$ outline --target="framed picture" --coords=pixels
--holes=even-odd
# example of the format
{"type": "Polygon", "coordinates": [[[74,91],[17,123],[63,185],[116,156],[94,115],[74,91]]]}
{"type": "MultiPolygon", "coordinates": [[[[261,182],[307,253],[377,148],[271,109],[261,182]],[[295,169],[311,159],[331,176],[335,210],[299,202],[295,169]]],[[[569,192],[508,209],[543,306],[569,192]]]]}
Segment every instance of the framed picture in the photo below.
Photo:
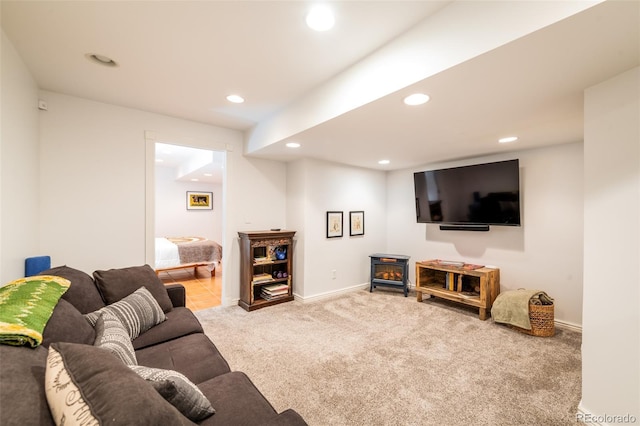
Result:
{"type": "Polygon", "coordinates": [[[327,219],[326,226],[327,224],[326,233],[327,238],[343,237],[343,212],[333,211],[327,211],[327,219]]]}
{"type": "Polygon", "coordinates": [[[187,210],[213,210],[213,192],[201,192],[187,191],[187,195],[186,200],[187,210]]]}
{"type": "Polygon", "coordinates": [[[364,211],[349,211],[350,229],[350,236],[355,236],[364,235],[364,211]]]}

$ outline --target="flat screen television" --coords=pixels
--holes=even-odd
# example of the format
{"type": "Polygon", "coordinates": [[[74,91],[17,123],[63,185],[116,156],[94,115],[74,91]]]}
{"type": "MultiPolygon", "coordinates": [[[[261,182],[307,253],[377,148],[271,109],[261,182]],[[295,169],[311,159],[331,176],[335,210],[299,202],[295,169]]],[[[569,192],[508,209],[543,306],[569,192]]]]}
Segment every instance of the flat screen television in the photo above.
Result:
{"type": "Polygon", "coordinates": [[[487,226],[484,230],[488,230],[488,225],[521,226],[520,215],[519,160],[512,160],[418,172],[414,173],[416,213],[418,223],[435,223],[443,225],[466,226],[487,226]]]}

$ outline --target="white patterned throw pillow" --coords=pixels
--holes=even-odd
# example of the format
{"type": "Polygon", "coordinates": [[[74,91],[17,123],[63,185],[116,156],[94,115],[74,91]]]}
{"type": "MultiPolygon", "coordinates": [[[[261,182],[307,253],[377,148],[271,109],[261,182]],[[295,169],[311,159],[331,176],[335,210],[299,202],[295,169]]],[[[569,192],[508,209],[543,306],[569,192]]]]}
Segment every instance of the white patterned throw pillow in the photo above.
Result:
{"type": "Polygon", "coordinates": [[[56,425],[72,426],[77,425],[91,426],[101,424],[92,412],[90,407],[85,401],[80,391],[71,378],[66,368],[62,357],[58,351],[50,346],[46,364],[45,381],[45,392],[50,411],[56,425]]]}

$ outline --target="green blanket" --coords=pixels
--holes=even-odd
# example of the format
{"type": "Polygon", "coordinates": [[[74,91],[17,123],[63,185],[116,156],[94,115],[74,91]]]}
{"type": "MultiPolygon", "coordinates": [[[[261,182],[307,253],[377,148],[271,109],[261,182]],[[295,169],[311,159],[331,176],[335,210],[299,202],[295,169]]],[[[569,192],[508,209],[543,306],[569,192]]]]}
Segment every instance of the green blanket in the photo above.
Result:
{"type": "Polygon", "coordinates": [[[19,346],[26,345],[35,347],[42,343],[42,334],[60,298],[68,289],[70,285],[69,281],[60,277],[43,275],[24,278],[16,280],[0,288],[0,343],[19,346]]]}
{"type": "Polygon", "coordinates": [[[554,301],[545,292],[538,290],[532,290],[520,289],[500,293],[492,305],[491,315],[495,322],[510,324],[527,330],[531,330],[531,326],[529,312],[529,305],[532,301],[537,302],[543,300],[554,301]]]}

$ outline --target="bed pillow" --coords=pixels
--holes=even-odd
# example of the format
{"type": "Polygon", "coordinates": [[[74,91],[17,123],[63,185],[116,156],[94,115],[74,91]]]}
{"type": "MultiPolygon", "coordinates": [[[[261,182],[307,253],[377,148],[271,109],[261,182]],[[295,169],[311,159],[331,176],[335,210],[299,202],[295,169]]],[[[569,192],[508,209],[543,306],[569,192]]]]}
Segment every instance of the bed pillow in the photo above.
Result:
{"type": "Polygon", "coordinates": [[[137,361],[134,348],[128,333],[126,329],[119,319],[108,310],[101,314],[96,322],[95,329],[96,336],[94,346],[106,349],[117,357],[126,365],[137,365],[137,361]]]}
{"type": "Polygon", "coordinates": [[[214,414],[215,410],[209,401],[195,384],[182,374],[176,371],[134,365],[129,367],[147,381],[157,390],[159,394],[175,407],[184,415],[192,421],[197,422],[202,420],[214,414]]]}
{"type": "Polygon", "coordinates": [[[115,269],[95,271],[93,275],[97,286],[103,298],[107,304],[112,304],[120,300],[142,286],[146,287],[156,300],[165,313],[171,311],[173,307],[164,284],[157,276],[154,270],[148,265],[115,269]]]}
{"type": "Polygon", "coordinates": [[[85,315],[85,317],[94,328],[98,319],[102,313],[107,311],[111,313],[123,324],[129,335],[131,341],[152,327],[166,320],[165,314],[149,291],[144,287],[140,287],[136,291],[117,302],[93,312],[85,315]]]}
{"type": "Polygon", "coordinates": [[[61,425],[64,418],[65,424],[80,424],[87,425],[110,424],[133,425],[194,425],[175,408],[161,397],[156,390],[116,358],[104,355],[104,350],[88,345],[58,342],[51,345],[47,359],[45,377],[45,393],[50,410],[56,424],[61,425]]]}

